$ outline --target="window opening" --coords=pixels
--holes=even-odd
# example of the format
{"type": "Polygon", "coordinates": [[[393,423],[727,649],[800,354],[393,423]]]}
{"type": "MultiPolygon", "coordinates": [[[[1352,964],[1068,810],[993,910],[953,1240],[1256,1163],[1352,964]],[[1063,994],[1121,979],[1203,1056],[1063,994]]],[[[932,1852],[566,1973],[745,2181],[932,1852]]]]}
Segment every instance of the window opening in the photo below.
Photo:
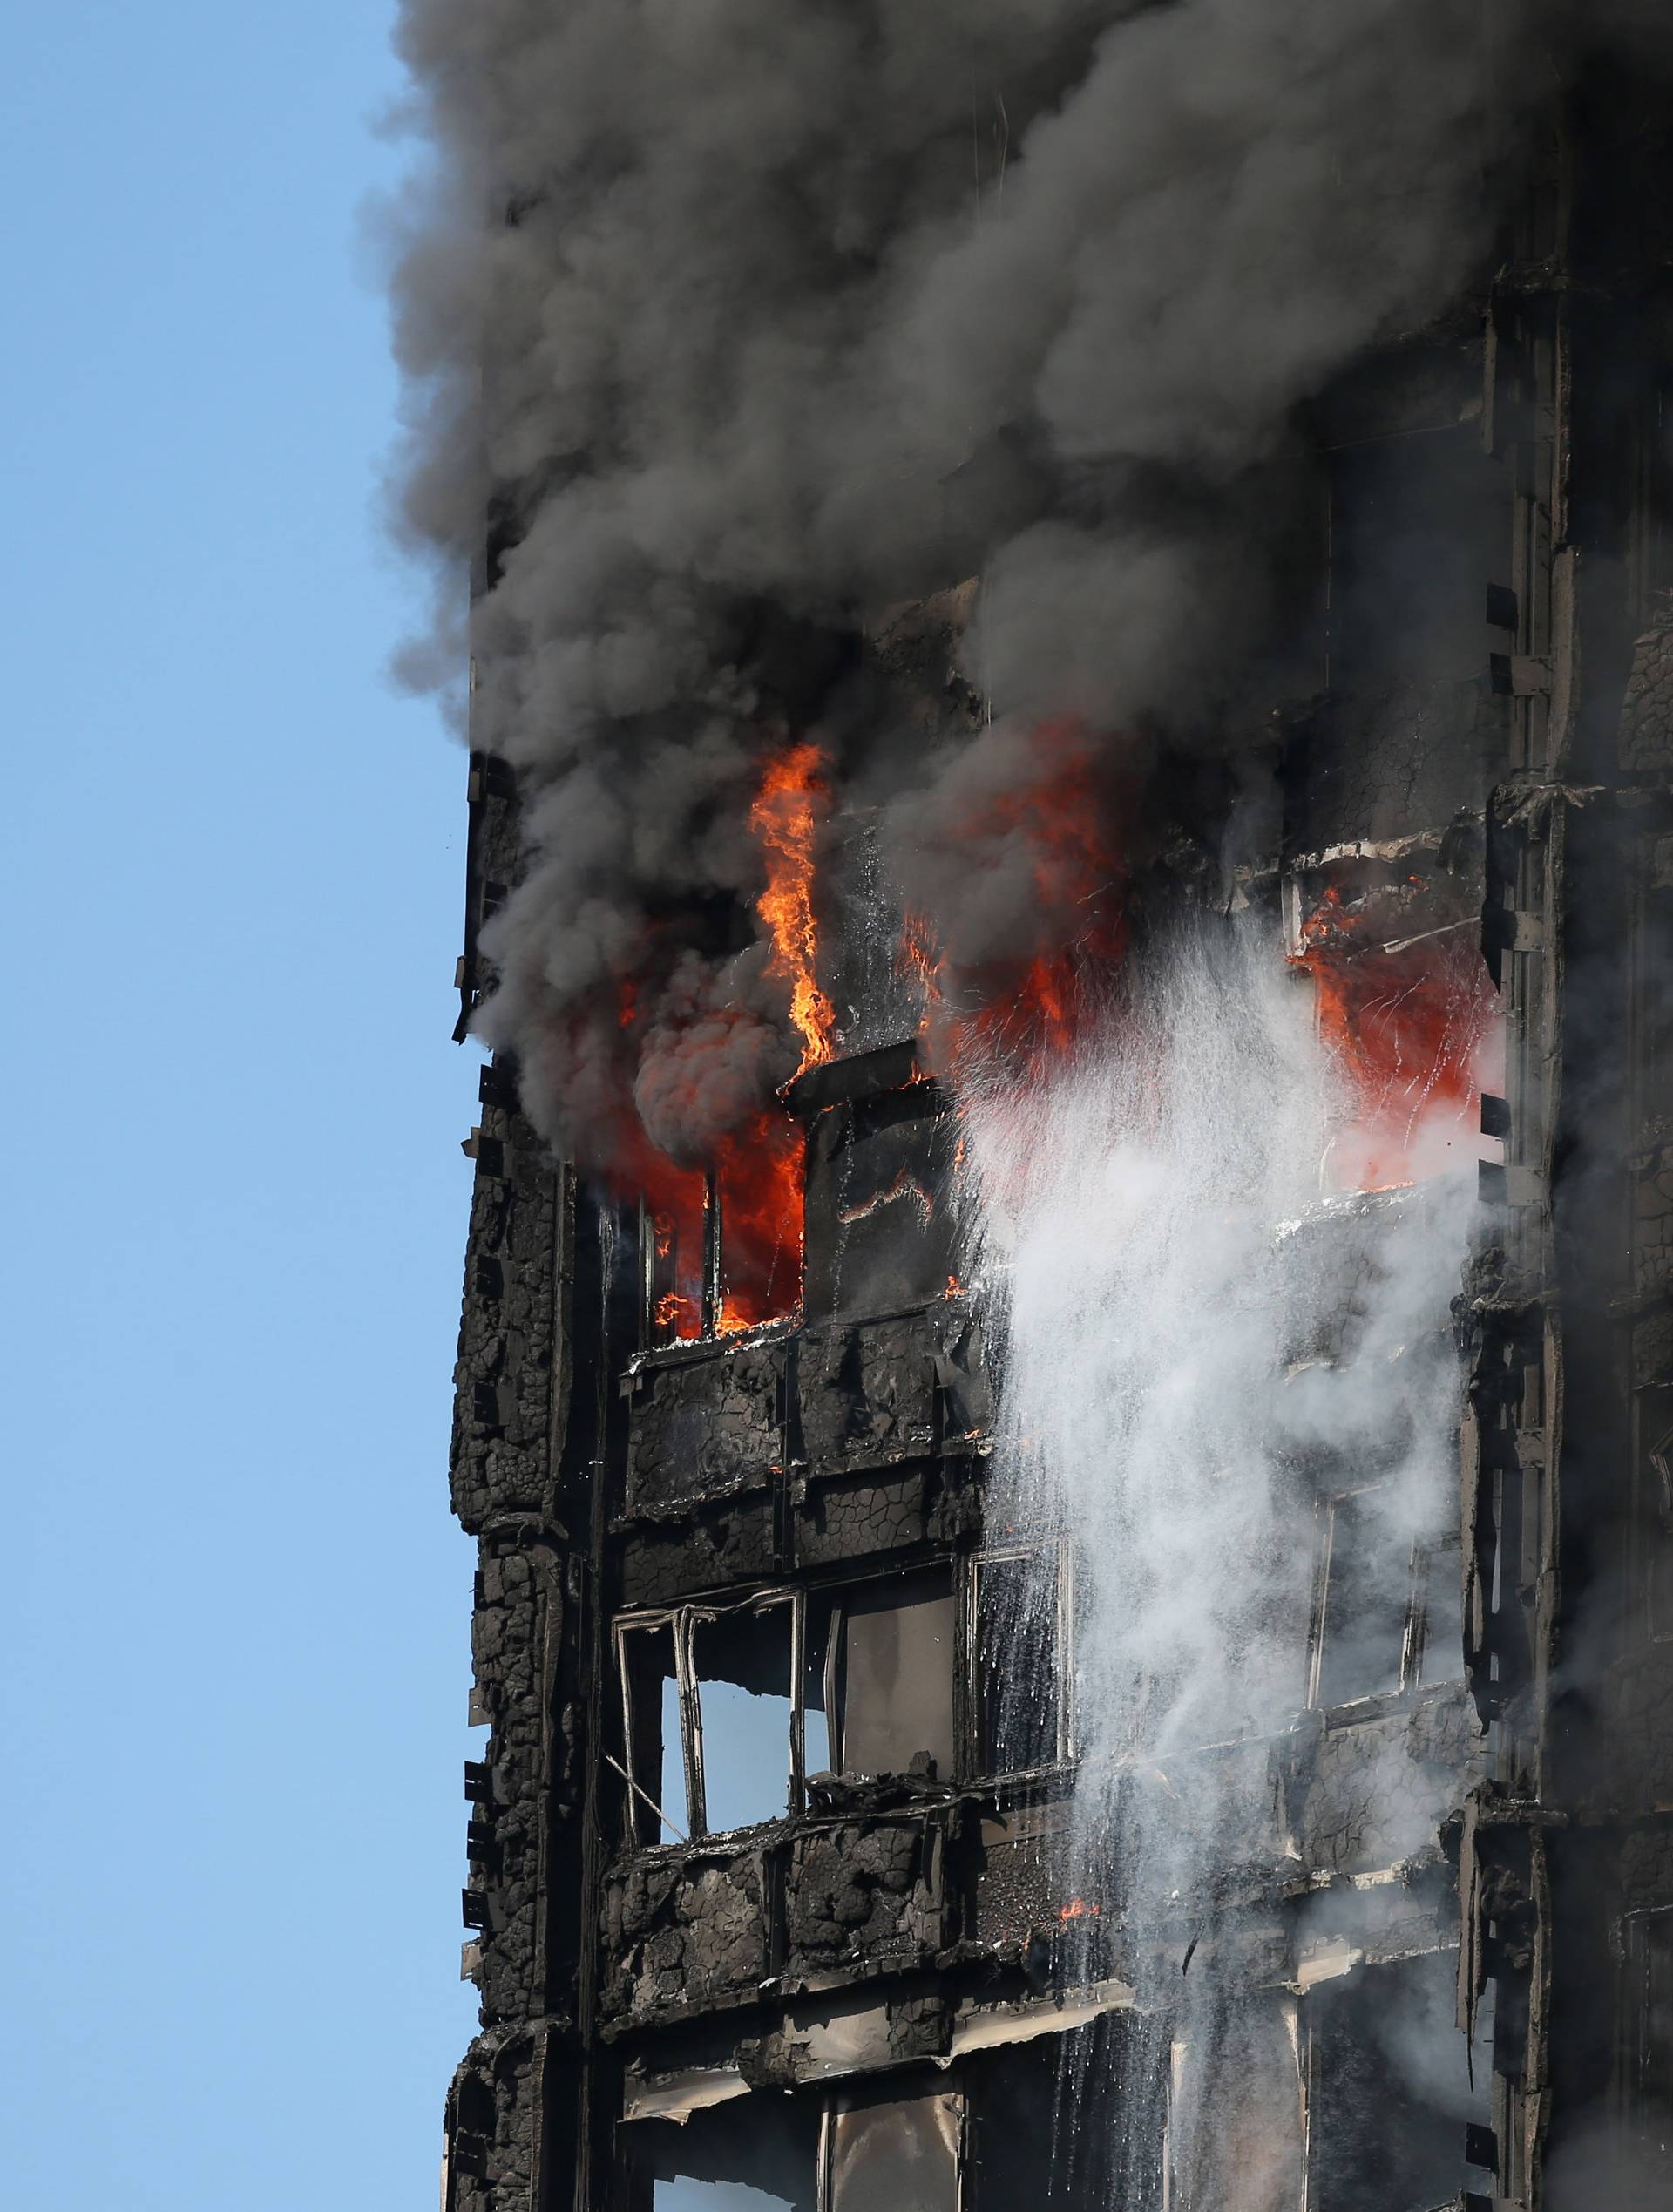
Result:
{"type": "Polygon", "coordinates": [[[624,1760],[609,1759],[628,1794],[627,1833],[644,1847],[742,1829],[802,1808],[807,1774],[875,1774],[904,1773],[925,1754],[939,1779],[955,1772],[952,1686],[955,1618],[950,1572],[887,1577],[811,1600],[798,1591],[778,1591],[726,1606],[693,1605],[618,1621],[616,1634],[623,1700],[624,1760]]]}
{"type": "Polygon", "coordinates": [[[1460,1547],[1455,1537],[1426,1546],[1419,1557],[1419,1579],[1421,1596],[1420,1614],[1415,1624],[1416,1678],[1425,1686],[1463,1680],[1463,1602],[1460,1547]]]}
{"type": "Polygon", "coordinates": [[[1456,1953],[1442,1951],[1367,1969],[1313,1989],[1303,2005],[1308,2033],[1309,2212],[1426,2212],[1456,2200],[1466,2181],[1466,2127],[1485,2116],[1486,2073],[1471,2087],[1465,2039],[1454,2023],[1456,1953]]]}
{"type": "Polygon", "coordinates": [[[1321,1551],[1317,1582],[1309,1705],[1324,1710],[1400,1691],[1408,1679],[1413,1589],[1413,1551],[1411,1539],[1392,1522],[1388,1486],[1372,1485],[1323,1502],[1321,1551]]]}
{"type": "Polygon", "coordinates": [[[831,1744],[843,1774],[904,1774],[925,1754],[944,1780],[954,1772],[953,1688],[955,1618],[950,1572],[881,1578],[847,1591],[842,1598],[827,1648],[828,1706],[836,1713],[831,1744]]]}
{"type": "Polygon", "coordinates": [[[692,2113],[682,2121],[663,2119],[633,2120],[617,2130],[624,2186],[612,2199],[640,2212],[817,2212],[821,2113],[814,2100],[756,2093],[742,2100],[692,2113]]]}
{"type": "Polygon", "coordinates": [[[665,1618],[640,1624],[623,1624],[618,1627],[618,1662],[622,1690],[625,1763],[612,1761],[627,1789],[627,1829],[636,1842],[646,1845],[684,1842],[692,1832],[684,1754],[684,1734],[675,1633],[672,1622],[665,1618]]]}
{"type": "Polygon", "coordinates": [[[839,2100],[827,2113],[822,2150],[822,2212],[959,2212],[964,2101],[957,2093],[942,2093],[904,2100],[839,2100]]]}
{"type": "Polygon", "coordinates": [[[783,1817],[792,1805],[795,1780],[792,1745],[794,1601],[788,1598],[735,1611],[691,1615],[691,1673],[695,1693],[704,1829],[712,1834],[783,1817]]]}
{"type": "Polygon", "coordinates": [[[683,2175],[653,2182],[652,2212],[791,2212],[791,2201],[740,2182],[703,2181],[683,2175]]]}

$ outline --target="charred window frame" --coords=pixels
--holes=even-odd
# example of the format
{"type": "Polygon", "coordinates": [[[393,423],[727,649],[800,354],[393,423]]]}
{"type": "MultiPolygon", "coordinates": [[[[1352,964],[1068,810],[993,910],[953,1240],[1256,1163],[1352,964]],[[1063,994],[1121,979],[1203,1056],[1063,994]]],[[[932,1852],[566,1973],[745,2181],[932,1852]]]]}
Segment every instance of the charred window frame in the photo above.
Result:
{"type": "Polygon", "coordinates": [[[969,1772],[995,1778],[1033,1773],[1067,1763],[1074,1757],[1073,1705],[1074,1584],[1073,1547],[1066,1537],[990,1546],[969,1559],[965,1587],[965,1640],[968,1660],[969,1772]],[[1020,1678],[1013,1660],[1018,1649],[1029,1649],[1036,1663],[1020,1678]]]}
{"type": "Polygon", "coordinates": [[[1622,1964],[1619,2080],[1625,2117],[1634,2129],[1654,2130],[1659,2142],[1664,2142],[1673,2117],[1673,1905],[1661,1905],[1630,1913],[1621,1922],[1620,1951],[1622,1964]]]}
{"type": "Polygon", "coordinates": [[[818,2163],[818,2212],[876,2212],[883,2206],[893,2212],[965,2212],[967,2109],[963,2092],[938,2086],[903,2098],[898,2088],[834,2095],[824,2107],[818,2163]]]}
{"type": "Polygon", "coordinates": [[[905,1774],[928,1754],[934,1779],[947,1780],[961,1767],[961,1625],[952,1570],[939,1565],[890,1571],[810,1594],[801,1685],[805,1700],[816,1683],[822,1698],[830,1770],[836,1775],[905,1774]]]}
{"type": "Polygon", "coordinates": [[[625,1794],[623,1835],[640,1849],[691,1842],[809,1810],[809,1737],[815,1773],[906,1773],[927,1753],[934,1778],[948,1780],[958,1764],[958,1625],[950,1569],[931,1567],[884,1573],[816,1591],[779,1587],[730,1601],[700,1601],[620,1615],[613,1625],[620,1697],[621,1757],[608,1760],[625,1794]],[[734,1661],[731,1672],[706,1669],[703,1644],[716,1634],[737,1636],[753,1621],[775,1627],[782,1620],[782,1693],[786,1700],[786,1787],[783,1802],[740,1821],[715,1824],[716,1769],[704,1750],[704,1684],[744,1686],[762,1670],[734,1661]]]}
{"type": "MultiPolygon", "coordinates": [[[[1446,1539],[1426,1546],[1413,1540],[1384,1541],[1380,1562],[1365,1539],[1390,1485],[1374,1482],[1326,1495],[1317,1502],[1317,1536],[1310,1624],[1306,1706],[1311,1710],[1331,1711],[1390,1701],[1412,1690],[1420,1678],[1433,1560],[1446,1572],[1446,1539]]],[[[1456,1675],[1431,1679],[1461,1679],[1461,1657],[1456,1675]]],[[[1442,1606],[1434,1607],[1439,1626],[1442,1606]]],[[[1456,1560],[1456,1538],[1449,1557],[1456,1560]]]]}
{"type": "MultiPolygon", "coordinates": [[[[623,1761],[613,1761],[626,1796],[623,1830],[633,1842],[647,1848],[734,1832],[800,1810],[804,1801],[803,1676],[806,1607],[802,1591],[776,1589],[728,1604],[697,1603],[621,1616],[615,1624],[616,1662],[621,1696],[623,1761]],[[706,1630],[758,1624],[776,1629],[781,1617],[785,1638],[784,1697],[787,1711],[784,1801],[776,1808],[718,1830],[710,1825],[710,1775],[704,1754],[701,1675],[697,1646],[706,1630]],[[667,1802],[669,1725],[677,1727],[685,1822],[667,1802]]],[[[733,1677],[712,1673],[711,1686],[733,1677]]]]}
{"type": "Polygon", "coordinates": [[[1455,2027],[1457,1953],[1439,1947],[1353,1968],[1309,1987],[1298,2006],[1304,2116],[1304,2212],[1446,2212],[1466,2202],[1471,2141],[1489,2121],[1492,2071],[1455,2027]]]}

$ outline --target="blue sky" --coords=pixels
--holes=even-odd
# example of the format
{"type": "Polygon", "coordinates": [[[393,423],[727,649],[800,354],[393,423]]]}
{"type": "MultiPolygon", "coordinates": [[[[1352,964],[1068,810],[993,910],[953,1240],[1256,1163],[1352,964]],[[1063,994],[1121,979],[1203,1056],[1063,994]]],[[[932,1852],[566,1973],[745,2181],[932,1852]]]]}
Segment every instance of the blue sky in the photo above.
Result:
{"type": "Polygon", "coordinates": [[[10,1072],[3,1093],[9,1455],[0,1647],[8,1785],[0,1849],[12,1905],[0,2017],[6,2202],[33,2212],[391,2212],[434,2204],[444,2082],[474,2023],[474,1991],[457,1984],[471,1552],[446,1511],[445,1460],[476,1058],[449,1042],[463,856],[463,757],[429,709],[396,697],[382,671],[416,589],[379,544],[374,499],[394,405],[383,305],[356,244],[357,207],[400,160],[369,129],[397,85],[385,4],[55,3],[9,12],[3,81],[8,343],[2,350],[10,1072]]]}

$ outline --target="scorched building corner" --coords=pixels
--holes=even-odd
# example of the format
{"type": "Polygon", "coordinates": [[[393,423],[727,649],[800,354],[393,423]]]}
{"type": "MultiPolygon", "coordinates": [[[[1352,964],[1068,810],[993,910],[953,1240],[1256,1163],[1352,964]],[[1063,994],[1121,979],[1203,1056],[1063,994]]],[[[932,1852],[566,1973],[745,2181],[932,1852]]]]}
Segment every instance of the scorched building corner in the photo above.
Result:
{"type": "MultiPolygon", "coordinates": [[[[1391,1533],[1378,1445],[1297,1453],[1289,1709],[1213,1729],[1156,1747],[1140,1713],[1096,1738],[1106,1825],[1091,1849],[1074,1810],[1088,1752],[1089,1528],[1001,1483],[1006,1341],[966,1251],[957,1065],[937,1048],[933,948],[918,957],[923,1020],[851,1047],[837,1011],[846,984],[809,961],[808,807],[822,803],[818,763],[789,749],[755,804],[773,953],[795,973],[803,1069],[712,1164],[629,1187],[554,1157],[524,1115],[507,1055],[483,1069],[451,1464],[453,1507],[478,1546],[471,1714],[489,1734],[466,1774],[465,1973],[481,1991],[481,2025],[447,2096],[444,2212],[1036,2212],[1043,2203],[1210,2212],[1392,2212],[1673,2202],[1673,135],[1664,99],[1624,72],[1552,105],[1533,139],[1495,253],[1440,319],[1358,361],[1304,411],[1316,527],[1302,553],[1314,621],[1303,675],[1249,743],[1269,764],[1272,804],[1234,850],[1196,785],[1196,849],[1231,853],[1223,868],[1135,868],[1124,930],[1157,906],[1238,917],[1385,1087],[1283,1240],[1279,1265],[1332,1291],[1288,1366],[1297,1389],[1345,1357],[1385,1223],[1425,1208],[1453,1162],[1410,1158],[1412,1082],[1442,1107],[1480,1194],[1467,1268],[1429,1333],[1459,1381],[1445,1483],[1391,1533]],[[1124,1856],[1124,1822],[1207,1837],[1190,1893],[1141,1880],[1124,1856]]],[[[894,714],[979,729],[983,701],[952,671],[974,586],[951,573],[938,595],[874,615],[854,644],[894,714]]],[[[471,755],[463,1024],[491,984],[478,931],[518,878],[525,791],[489,751],[471,755]]]]}

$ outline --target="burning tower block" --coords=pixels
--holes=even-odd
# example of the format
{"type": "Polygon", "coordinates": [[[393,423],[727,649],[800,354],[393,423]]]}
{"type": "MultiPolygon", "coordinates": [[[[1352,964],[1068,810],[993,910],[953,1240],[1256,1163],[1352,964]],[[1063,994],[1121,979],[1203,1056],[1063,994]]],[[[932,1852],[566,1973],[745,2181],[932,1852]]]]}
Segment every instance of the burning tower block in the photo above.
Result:
{"type": "MultiPolygon", "coordinates": [[[[1108,2202],[1214,2212],[1408,2212],[1659,2200],[1673,2100],[1673,1394],[1672,1221],[1673,699],[1667,441],[1670,147],[1653,92],[1597,64],[1520,126],[1501,234],[1442,312],[1321,375],[1286,419],[1283,601],[1244,650],[1284,685],[1235,756],[1153,731],[1112,752],[1067,716],[1040,724],[1033,786],[981,785],[993,748],[961,515],[1026,512],[1046,464],[1020,429],[948,475],[940,587],[836,638],[739,616],[737,661],[762,687],[761,774],[732,824],[761,879],[754,899],[647,902],[660,999],[624,976],[592,1028],[522,1033],[483,1073],[453,1453],[453,1506],[478,1548],[464,1910],[482,2025],[448,2094],[445,2212],[985,2212],[1108,2202]],[[1101,1021],[1135,1062],[1124,976],[1154,974],[1166,943],[1192,944],[1210,981],[1256,944],[1329,1076],[1331,1129],[1287,1217],[1214,1185],[1211,1119],[1189,1231],[1240,1265],[1160,1251],[1149,1313],[1135,1267],[1162,1204],[1129,1143],[1130,1213],[1052,1394],[1031,1381],[1054,1286],[1029,1272],[1029,1222],[971,1154],[1012,1083],[1060,1093],[1101,1021]],[[971,761],[970,851],[1019,854],[1052,934],[1009,961],[905,899],[873,928],[893,835],[879,777],[841,785],[843,717],[971,761]],[[1250,1465],[1203,1449],[1172,1499],[1202,1541],[1162,1573],[1169,1482],[1131,1423],[1131,1363],[1148,1345],[1239,1381],[1268,1517],[1244,1523],[1250,1465]],[[673,1034],[699,1089],[705,1038],[759,1062],[700,1146],[660,1146],[648,1041],[673,1034]],[[562,1073],[594,1103],[599,1142],[559,1145],[542,1101],[562,1073]],[[1410,1258],[1458,1232],[1460,1266],[1439,1299],[1410,1258]],[[816,658],[824,750],[788,705],[816,658]],[[1191,1313],[1159,1312],[1177,1281],[1211,1285],[1193,1349],[1191,1313]],[[1268,1366],[1243,1367],[1250,1316],[1276,1315],[1268,1366]],[[1332,1414],[1349,1376],[1377,1422],[1332,1414]]],[[[473,760],[462,1026],[494,994],[544,791],[484,730],[473,760]]],[[[498,519],[477,594],[489,690],[501,594],[529,516],[498,519]]],[[[1084,1211],[1105,1218],[1113,1153],[1090,1148],[1084,1211]]],[[[1260,1158],[1289,1161],[1306,1134],[1272,1116],[1260,1158]]]]}

